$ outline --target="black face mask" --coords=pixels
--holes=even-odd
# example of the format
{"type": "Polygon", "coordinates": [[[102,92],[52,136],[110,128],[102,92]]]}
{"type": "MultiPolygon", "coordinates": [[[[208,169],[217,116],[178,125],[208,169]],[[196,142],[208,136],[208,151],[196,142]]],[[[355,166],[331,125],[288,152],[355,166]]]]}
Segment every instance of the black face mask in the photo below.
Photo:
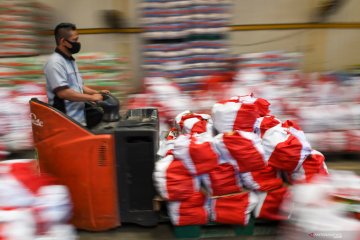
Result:
{"type": "Polygon", "coordinates": [[[66,47],[70,52],[71,54],[75,54],[79,52],[81,48],[81,46],[80,42],[72,42],[68,40],[65,40],[70,44],[71,44],[72,47],[70,48],[66,47]]]}

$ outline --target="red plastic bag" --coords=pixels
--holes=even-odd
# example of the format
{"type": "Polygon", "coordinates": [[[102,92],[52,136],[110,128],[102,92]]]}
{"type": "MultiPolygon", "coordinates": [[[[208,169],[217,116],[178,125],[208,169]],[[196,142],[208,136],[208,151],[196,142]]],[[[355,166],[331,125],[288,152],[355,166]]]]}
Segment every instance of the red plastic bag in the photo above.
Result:
{"type": "Polygon", "coordinates": [[[176,124],[179,130],[182,134],[190,134],[199,133],[210,132],[212,128],[212,121],[210,115],[206,114],[201,114],[193,113],[189,111],[185,111],[177,115],[175,119],[176,124]]]}
{"type": "Polygon", "coordinates": [[[311,147],[305,138],[303,132],[295,129],[289,129],[278,126],[276,126],[268,130],[267,130],[263,137],[262,142],[265,152],[265,156],[268,164],[278,169],[288,171],[294,171],[299,169],[305,159],[311,152],[311,147]]]}
{"type": "Polygon", "coordinates": [[[208,174],[202,175],[201,178],[209,193],[213,196],[219,196],[224,195],[241,192],[242,188],[241,187],[240,179],[237,171],[234,166],[229,163],[224,163],[219,165],[208,174]]]}
{"type": "Polygon", "coordinates": [[[153,176],[156,187],[160,195],[164,198],[168,200],[174,201],[185,200],[191,196],[200,189],[200,181],[190,174],[188,170],[180,160],[176,160],[172,155],[168,155],[155,163],[155,170],[153,176]]]}
{"type": "Polygon", "coordinates": [[[175,140],[173,153],[175,158],[181,160],[191,173],[197,175],[208,173],[215,168],[216,168],[219,163],[218,153],[213,143],[213,139],[207,132],[202,134],[188,135],[181,135],[175,140]]]}
{"type": "Polygon", "coordinates": [[[259,115],[262,117],[268,115],[270,112],[269,107],[271,104],[265,99],[261,98],[257,98],[252,94],[244,96],[239,96],[238,98],[240,102],[245,103],[251,103],[255,104],[258,110],[259,115]]]}
{"type": "Polygon", "coordinates": [[[297,123],[297,122],[290,120],[286,120],[286,121],[282,123],[282,127],[287,128],[294,128],[294,129],[302,131],[302,130],[298,124],[297,123]]]}
{"type": "Polygon", "coordinates": [[[282,187],[283,183],[283,179],[279,176],[279,172],[271,166],[267,166],[267,167],[261,170],[249,172],[247,173],[241,173],[240,175],[245,187],[252,190],[264,191],[268,191],[277,189],[282,187]]]}
{"type": "Polygon", "coordinates": [[[285,220],[289,218],[288,214],[282,212],[281,210],[281,206],[284,200],[284,199],[288,197],[288,190],[286,187],[284,187],[271,191],[265,192],[258,192],[257,194],[259,202],[258,203],[254,211],[254,217],[259,218],[271,220],[285,220]]]}
{"type": "Polygon", "coordinates": [[[209,203],[204,193],[198,192],[183,201],[178,201],[168,202],[168,211],[170,219],[173,225],[179,226],[190,225],[203,225],[208,223],[208,217],[209,203]]]}
{"type": "Polygon", "coordinates": [[[240,131],[236,131],[228,133],[220,134],[215,137],[215,143],[217,148],[220,153],[222,160],[231,162],[238,167],[239,172],[248,172],[258,170],[265,168],[266,164],[264,156],[264,152],[263,148],[261,144],[261,140],[256,134],[248,132],[240,131]]]}
{"type": "Polygon", "coordinates": [[[258,136],[262,138],[266,131],[271,128],[281,124],[281,121],[273,116],[266,116],[258,118],[257,119],[254,125],[254,131],[258,136]]]}
{"type": "Polygon", "coordinates": [[[319,152],[315,150],[312,150],[311,154],[306,158],[302,165],[298,170],[291,173],[288,173],[288,178],[289,182],[293,184],[300,183],[306,183],[311,182],[313,178],[317,175],[328,175],[328,172],[327,167],[325,163],[325,158],[322,153],[319,152]]]}
{"type": "Polygon", "coordinates": [[[258,201],[256,194],[249,192],[240,193],[232,195],[224,196],[212,199],[211,206],[211,220],[214,222],[226,224],[247,225],[249,221],[251,213],[256,206],[258,201]]]}
{"type": "Polygon", "coordinates": [[[252,103],[242,103],[237,99],[233,99],[231,100],[227,100],[216,103],[213,107],[212,110],[213,123],[216,130],[221,133],[229,132],[235,130],[240,130],[249,132],[253,132],[253,126],[257,118],[260,116],[256,105],[252,103]]]}

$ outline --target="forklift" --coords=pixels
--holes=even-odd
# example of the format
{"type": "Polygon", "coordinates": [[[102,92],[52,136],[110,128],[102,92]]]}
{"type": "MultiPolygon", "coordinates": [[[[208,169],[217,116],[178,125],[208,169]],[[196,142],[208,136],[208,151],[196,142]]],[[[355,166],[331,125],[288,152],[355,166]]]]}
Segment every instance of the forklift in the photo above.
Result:
{"type": "Polygon", "coordinates": [[[119,111],[119,101],[110,94],[106,94],[103,101],[96,103],[96,107],[103,110],[101,121],[94,127],[90,129],[82,125],[48,104],[33,97],[29,102],[34,144],[37,155],[40,172],[52,175],[58,179],[60,183],[67,186],[70,192],[73,204],[73,212],[72,223],[79,229],[94,231],[102,231],[118,227],[125,223],[133,223],[144,226],[156,226],[160,220],[158,212],[154,211],[153,202],[156,192],[153,183],[152,177],[159,141],[159,127],[158,110],[154,108],[130,109],[120,117],[119,111]]]}

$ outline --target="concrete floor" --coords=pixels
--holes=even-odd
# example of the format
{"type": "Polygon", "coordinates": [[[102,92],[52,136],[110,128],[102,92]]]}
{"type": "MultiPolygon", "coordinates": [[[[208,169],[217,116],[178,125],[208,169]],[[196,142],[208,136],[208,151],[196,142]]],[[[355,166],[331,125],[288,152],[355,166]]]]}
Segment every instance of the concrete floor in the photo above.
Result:
{"type": "MultiPolygon", "coordinates": [[[[94,233],[82,231],[79,231],[79,240],[113,240],[117,239],[126,240],[179,240],[173,235],[173,230],[170,224],[162,223],[156,227],[150,228],[146,228],[134,225],[126,225],[121,227],[117,229],[106,232],[100,233],[94,233]]],[[[236,236],[231,236],[229,231],[229,237],[215,237],[210,240],[223,240],[227,239],[232,240],[276,240],[276,235],[272,234],[252,236],[242,236],[234,237],[236,236]]]]}

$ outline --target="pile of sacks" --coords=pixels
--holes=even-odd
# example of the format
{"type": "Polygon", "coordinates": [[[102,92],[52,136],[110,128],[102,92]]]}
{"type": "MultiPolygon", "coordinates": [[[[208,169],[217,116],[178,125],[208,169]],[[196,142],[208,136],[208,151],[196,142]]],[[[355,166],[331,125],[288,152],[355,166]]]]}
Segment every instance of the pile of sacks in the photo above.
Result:
{"type": "Polygon", "coordinates": [[[36,170],[36,160],[9,160],[0,162],[0,240],[72,240],[76,239],[76,234],[72,226],[68,224],[71,214],[72,207],[69,194],[67,188],[59,184],[51,177],[38,174],[36,170]]]}
{"type": "Polygon", "coordinates": [[[37,98],[42,101],[46,102],[46,94],[42,85],[33,83],[21,83],[23,84],[18,84],[13,87],[9,88],[0,87],[0,99],[1,103],[0,108],[0,148],[3,148],[5,151],[0,152],[0,158],[7,156],[9,152],[14,152],[33,148],[33,141],[30,115],[29,100],[32,98],[37,98]]]}
{"type": "Polygon", "coordinates": [[[280,211],[281,204],[288,195],[288,190],[284,182],[292,184],[310,182],[317,173],[327,175],[324,155],[312,149],[300,127],[294,122],[289,120],[282,122],[270,114],[269,108],[270,104],[266,99],[256,98],[252,95],[238,96],[216,103],[212,109],[212,116],[205,114],[200,114],[187,111],[180,113],[175,120],[176,127],[171,129],[166,139],[162,141],[158,153],[161,159],[156,162],[154,174],[154,181],[160,195],[167,200],[170,219],[174,225],[188,225],[205,224],[209,222],[244,225],[248,224],[251,213],[257,218],[276,220],[288,219],[288,215],[280,211]]]}

